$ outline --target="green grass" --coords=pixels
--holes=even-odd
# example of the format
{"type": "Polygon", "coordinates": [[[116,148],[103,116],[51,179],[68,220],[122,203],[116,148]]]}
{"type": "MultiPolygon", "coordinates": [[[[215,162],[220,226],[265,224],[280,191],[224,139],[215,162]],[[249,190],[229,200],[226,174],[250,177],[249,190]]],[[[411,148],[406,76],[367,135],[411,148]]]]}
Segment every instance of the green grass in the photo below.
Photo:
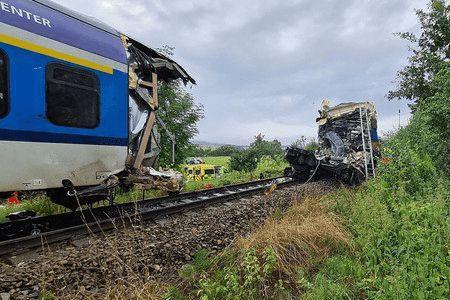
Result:
{"type": "Polygon", "coordinates": [[[12,213],[16,212],[25,211],[33,211],[41,215],[48,215],[58,213],[62,213],[66,210],[62,207],[52,203],[48,197],[41,195],[33,197],[31,200],[26,200],[22,201],[20,205],[12,205],[6,204],[4,208],[0,208],[0,223],[7,221],[7,216],[12,213]]]}
{"type": "Polygon", "coordinates": [[[130,191],[126,192],[122,192],[120,191],[116,194],[115,201],[116,204],[130,203],[131,202],[140,201],[144,198],[146,199],[150,199],[159,197],[164,196],[164,192],[157,190],[147,190],[144,192],[140,189],[136,188],[132,188],[130,191]]]}
{"type": "MultiPolygon", "coordinates": [[[[33,211],[42,216],[63,213],[67,211],[64,207],[55,204],[51,202],[49,198],[44,195],[40,195],[36,196],[32,196],[31,199],[23,200],[20,204],[16,205],[10,205],[5,203],[0,209],[0,223],[3,222],[8,221],[7,216],[12,213],[23,211],[33,211]]],[[[119,204],[133,202],[142,200],[143,196],[142,190],[134,188],[127,192],[118,192],[115,199],[115,203],[119,204]]],[[[163,192],[156,190],[145,191],[145,199],[149,199],[159,197],[163,195],[163,192]]],[[[100,203],[96,203],[93,207],[99,207],[104,205],[101,201],[100,203]]]]}
{"type": "Polygon", "coordinates": [[[203,189],[207,186],[219,187],[223,186],[247,182],[253,180],[259,179],[254,175],[250,173],[231,171],[233,172],[228,172],[217,178],[211,178],[200,181],[189,181],[186,183],[183,191],[193,191],[203,189]]]}
{"type": "Polygon", "coordinates": [[[227,156],[220,156],[216,157],[202,157],[203,161],[207,164],[209,164],[221,166],[225,167],[227,170],[229,167],[229,165],[231,157],[227,156]]]}
{"type": "Polygon", "coordinates": [[[229,165],[230,157],[206,157],[204,158],[205,163],[220,165],[225,167],[225,171],[223,175],[217,178],[211,178],[200,181],[191,181],[187,182],[184,188],[184,191],[192,191],[202,189],[206,186],[220,187],[227,185],[237,184],[259,179],[261,173],[267,178],[272,177],[281,176],[284,170],[288,165],[283,158],[272,159],[271,157],[264,157],[258,165],[256,170],[253,172],[246,172],[230,171],[227,169],[229,165]]]}

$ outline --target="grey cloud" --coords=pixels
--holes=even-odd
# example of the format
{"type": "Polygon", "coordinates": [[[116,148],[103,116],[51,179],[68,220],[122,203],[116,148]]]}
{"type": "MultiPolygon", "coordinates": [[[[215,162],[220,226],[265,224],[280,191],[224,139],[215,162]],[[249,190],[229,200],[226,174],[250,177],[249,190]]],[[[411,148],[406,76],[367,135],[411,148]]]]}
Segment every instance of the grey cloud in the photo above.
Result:
{"type": "Polygon", "coordinates": [[[199,84],[191,90],[197,100],[205,105],[206,117],[201,123],[199,139],[215,142],[246,143],[259,132],[288,141],[300,135],[313,136],[316,130],[314,122],[321,100],[327,98],[337,101],[376,100],[383,130],[391,129],[399,109],[403,110],[406,117],[407,106],[402,102],[389,102],[383,97],[392,86],[396,71],[404,64],[408,53],[406,43],[393,36],[392,32],[417,30],[417,24],[413,9],[425,7],[425,1],[384,0],[308,1],[304,0],[266,1],[249,0],[237,1],[133,0],[60,0],[62,4],[95,17],[155,47],[166,44],[176,47],[175,58],[190,71],[199,84]]]}

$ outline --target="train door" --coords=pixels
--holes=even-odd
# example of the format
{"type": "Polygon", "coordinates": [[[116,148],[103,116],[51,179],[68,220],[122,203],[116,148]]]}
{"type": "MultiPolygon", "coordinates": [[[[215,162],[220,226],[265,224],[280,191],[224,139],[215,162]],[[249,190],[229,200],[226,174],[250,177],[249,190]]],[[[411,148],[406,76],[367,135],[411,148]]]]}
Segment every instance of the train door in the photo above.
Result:
{"type": "Polygon", "coordinates": [[[0,119],[5,117],[8,112],[9,108],[9,97],[8,92],[9,88],[8,73],[8,64],[7,57],[4,51],[0,49],[0,119]]]}

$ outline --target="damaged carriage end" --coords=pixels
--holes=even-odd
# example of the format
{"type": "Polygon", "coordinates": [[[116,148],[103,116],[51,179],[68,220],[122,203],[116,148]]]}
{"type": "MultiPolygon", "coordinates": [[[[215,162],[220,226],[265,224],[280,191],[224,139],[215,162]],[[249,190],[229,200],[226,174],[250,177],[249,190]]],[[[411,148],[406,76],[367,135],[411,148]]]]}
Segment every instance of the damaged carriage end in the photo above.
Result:
{"type": "Polygon", "coordinates": [[[158,82],[169,82],[181,79],[185,84],[190,83],[195,84],[195,80],[180,66],[173,60],[142,44],[122,34],[122,41],[126,50],[129,68],[129,101],[130,115],[129,152],[125,170],[120,179],[122,184],[128,187],[135,184],[139,184],[144,188],[155,188],[168,192],[178,192],[182,190],[183,180],[181,174],[172,170],[159,172],[154,169],[161,151],[160,142],[160,135],[158,131],[158,122],[172,139],[172,156],[174,161],[175,142],[176,143],[174,135],[170,133],[165,125],[157,115],[159,106],[158,95],[158,82]]]}
{"type": "Polygon", "coordinates": [[[73,210],[77,209],[81,205],[90,204],[108,199],[112,205],[114,196],[113,189],[119,186],[127,190],[137,184],[144,189],[156,189],[171,193],[181,192],[183,185],[183,178],[181,173],[172,170],[156,171],[155,168],[161,149],[160,135],[158,131],[158,123],[165,130],[172,141],[172,151],[175,152],[175,136],[169,132],[166,126],[157,115],[159,106],[158,95],[158,83],[163,82],[168,83],[175,80],[181,80],[186,84],[196,84],[195,80],[180,66],[173,60],[142,44],[122,34],[121,39],[126,52],[128,63],[129,113],[129,125],[128,156],[123,170],[106,178],[100,185],[83,189],[76,189],[68,179],[63,182],[64,189],[50,190],[48,194],[54,202],[73,210]]]}
{"type": "Polygon", "coordinates": [[[369,102],[353,103],[343,103],[331,108],[329,101],[325,99],[319,112],[320,116],[317,120],[319,128],[318,137],[319,149],[315,152],[293,147],[288,148],[285,157],[292,167],[286,169],[285,174],[299,180],[307,180],[312,176],[320,178],[336,178],[350,185],[356,185],[371,177],[375,176],[376,157],[380,154],[380,145],[377,130],[377,112],[374,104],[369,102]]]}

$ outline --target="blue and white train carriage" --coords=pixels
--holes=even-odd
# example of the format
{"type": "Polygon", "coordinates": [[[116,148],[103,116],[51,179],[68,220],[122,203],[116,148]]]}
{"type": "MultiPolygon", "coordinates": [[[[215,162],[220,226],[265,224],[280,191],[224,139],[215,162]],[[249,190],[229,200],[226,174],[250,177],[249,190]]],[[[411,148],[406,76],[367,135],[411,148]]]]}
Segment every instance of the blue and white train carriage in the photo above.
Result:
{"type": "Polygon", "coordinates": [[[96,194],[93,187],[103,184],[110,175],[128,173],[139,168],[145,155],[151,152],[154,120],[154,112],[157,108],[156,79],[168,81],[180,78],[186,82],[196,83],[180,66],[170,59],[98,21],[76,13],[47,0],[1,0],[0,5],[0,193],[28,190],[49,190],[55,201],[68,201],[66,191],[73,188],[89,187],[92,195],[96,194]],[[129,111],[134,111],[138,113],[130,118],[129,111]]]}

